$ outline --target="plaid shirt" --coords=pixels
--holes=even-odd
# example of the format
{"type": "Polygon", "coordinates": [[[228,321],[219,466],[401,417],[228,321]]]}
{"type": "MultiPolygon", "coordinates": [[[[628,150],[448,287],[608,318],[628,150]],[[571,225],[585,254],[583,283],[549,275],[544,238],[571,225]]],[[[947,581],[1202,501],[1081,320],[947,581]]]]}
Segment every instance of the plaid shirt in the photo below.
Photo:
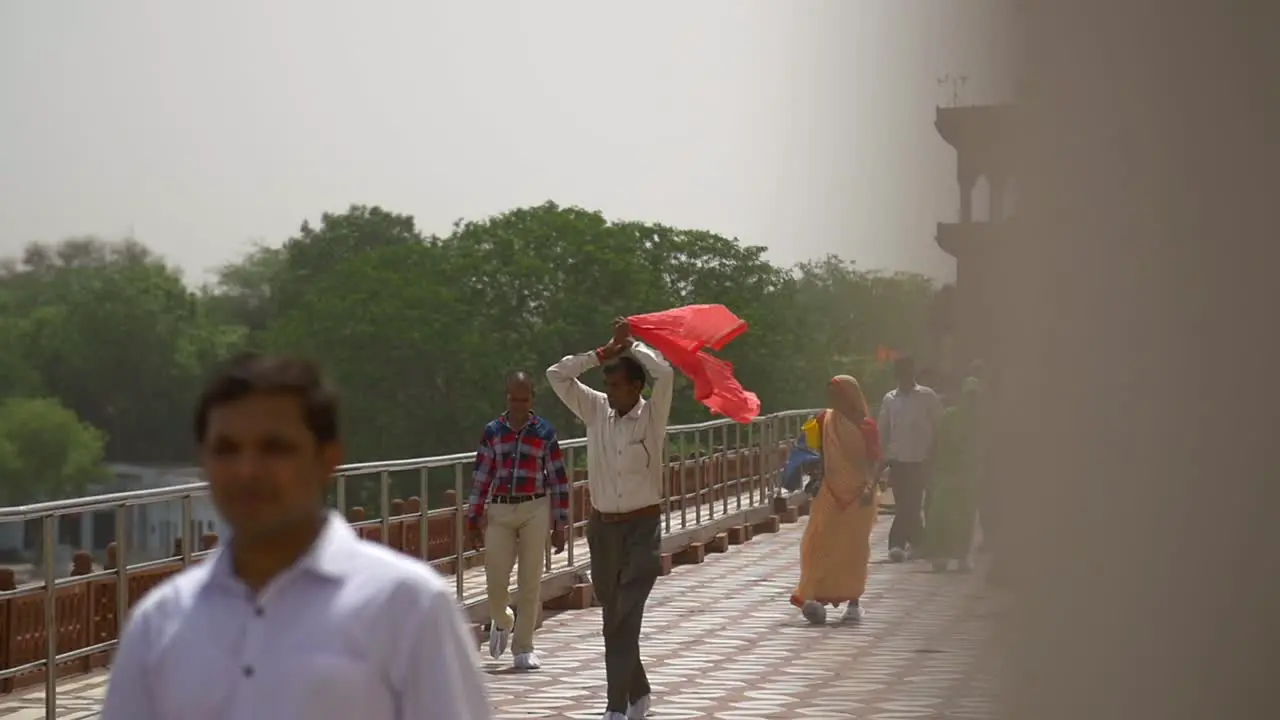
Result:
{"type": "Polygon", "coordinates": [[[567,525],[569,518],[569,500],[570,484],[555,429],[550,423],[534,414],[520,432],[512,429],[505,413],[485,426],[475,460],[472,490],[469,503],[469,519],[472,524],[478,524],[484,513],[490,497],[501,495],[531,495],[546,493],[550,496],[556,520],[567,525]]]}

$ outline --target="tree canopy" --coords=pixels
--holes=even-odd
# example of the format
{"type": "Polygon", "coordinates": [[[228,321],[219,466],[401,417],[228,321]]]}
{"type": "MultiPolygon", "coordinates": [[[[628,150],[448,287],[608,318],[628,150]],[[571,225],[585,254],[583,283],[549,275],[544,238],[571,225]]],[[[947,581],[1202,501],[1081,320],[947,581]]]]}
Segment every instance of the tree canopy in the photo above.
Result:
{"type": "MultiPolygon", "coordinates": [[[[503,379],[511,370],[526,369],[535,375],[562,355],[595,347],[608,340],[611,318],[696,303],[723,303],[750,323],[751,330],[723,352],[745,385],[760,395],[765,412],[821,404],[829,377],[847,372],[860,376],[873,400],[886,389],[887,372],[875,362],[877,346],[924,354],[935,314],[935,285],[917,274],[867,272],[842,257],[824,257],[786,269],[767,261],[765,249],[709,232],[635,221],[611,221],[597,212],[549,203],[455,224],[447,236],[425,235],[410,216],[367,205],[327,214],[278,245],[259,245],[239,261],[222,267],[206,287],[190,287],[177,270],[140,242],[77,237],[55,244],[36,244],[0,264],[0,401],[0,474],[7,489],[11,472],[31,479],[11,486],[6,503],[74,493],[84,462],[181,463],[194,457],[190,431],[192,398],[212,365],[239,349],[259,349],[304,354],[324,363],[343,393],[344,431],[351,461],[455,452],[468,448],[503,404],[503,379]],[[59,470],[30,470],[36,458],[62,458],[59,470]]],[[[695,422],[709,417],[685,386],[677,391],[672,422],[695,422]]],[[[546,396],[538,406],[568,437],[581,431],[559,403],[546,396]]]]}

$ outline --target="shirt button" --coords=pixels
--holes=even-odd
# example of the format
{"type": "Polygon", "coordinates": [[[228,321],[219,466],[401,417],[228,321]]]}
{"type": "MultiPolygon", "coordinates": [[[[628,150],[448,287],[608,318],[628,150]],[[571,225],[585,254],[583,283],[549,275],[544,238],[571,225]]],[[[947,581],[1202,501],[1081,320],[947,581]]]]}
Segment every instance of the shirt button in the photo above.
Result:
{"type": "Polygon", "coordinates": [[[245,678],[251,678],[254,674],[254,669],[251,665],[247,665],[242,668],[242,672],[245,678]]]}
{"type": "Polygon", "coordinates": [[[264,613],[264,609],[257,605],[254,609],[254,615],[259,618],[263,617],[264,613]]]}

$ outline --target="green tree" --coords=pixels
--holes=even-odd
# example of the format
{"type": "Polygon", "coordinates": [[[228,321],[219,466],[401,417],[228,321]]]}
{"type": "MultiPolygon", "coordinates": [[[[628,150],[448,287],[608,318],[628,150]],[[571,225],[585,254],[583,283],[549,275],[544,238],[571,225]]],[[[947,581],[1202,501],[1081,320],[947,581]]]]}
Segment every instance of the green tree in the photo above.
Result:
{"type": "Polygon", "coordinates": [[[138,244],[80,240],[57,246],[31,246],[18,269],[7,278],[17,312],[25,312],[21,332],[21,353],[28,367],[39,369],[41,387],[109,437],[107,457],[133,462],[185,460],[191,456],[188,419],[192,398],[205,368],[240,342],[243,329],[210,323],[196,297],[184,284],[180,274],[138,244]]]}
{"type": "MultiPolygon", "coordinates": [[[[344,426],[351,461],[456,452],[472,445],[482,424],[501,409],[504,375],[522,368],[541,378],[541,370],[564,354],[594,347],[607,339],[612,318],[697,303],[722,303],[744,318],[752,329],[722,352],[746,387],[759,393],[766,412],[821,403],[828,377],[848,371],[860,377],[873,401],[887,388],[889,370],[873,360],[880,344],[928,357],[931,322],[936,333],[940,315],[932,282],[918,275],[867,272],[835,256],[784,269],[769,262],[765,250],[710,231],[607,218],[598,212],[547,202],[472,221],[459,221],[445,237],[425,237],[410,216],[360,204],[306,224],[281,246],[258,245],[243,258],[220,269],[214,281],[193,292],[164,260],[136,241],[107,242],[90,237],[28,247],[19,257],[0,264],[0,397],[53,397],[107,435],[106,457],[131,462],[180,461],[190,457],[189,416],[192,398],[212,365],[244,346],[294,352],[317,358],[335,377],[345,397],[344,426]]],[[[673,410],[674,423],[708,418],[681,377],[673,410]]],[[[582,433],[575,420],[545,391],[539,405],[567,437],[582,433]]]]}
{"type": "Polygon", "coordinates": [[[797,388],[791,404],[812,405],[824,402],[825,380],[837,374],[853,374],[859,378],[870,401],[874,403],[892,386],[891,372],[874,361],[877,348],[882,346],[919,356],[926,362],[930,359],[929,322],[935,288],[933,282],[925,276],[909,273],[879,273],[859,270],[853,262],[830,255],[820,259],[799,264],[795,267],[788,300],[779,302],[780,306],[788,307],[793,318],[787,330],[794,336],[794,346],[802,349],[790,365],[797,377],[806,378],[805,388],[797,388]]]}
{"type": "Polygon", "coordinates": [[[473,366],[485,363],[473,339],[480,336],[485,318],[458,302],[445,260],[439,246],[422,244],[378,249],[355,256],[313,283],[312,291],[278,319],[264,339],[267,349],[303,354],[321,361],[343,390],[345,431],[350,458],[355,462],[457,450],[475,440],[479,386],[474,381],[473,366]]]}
{"type": "Polygon", "coordinates": [[[17,309],[14,293],[0,281],[0,398],[35,395],[40,392],[41,384],[40,375],[30,363],[23,351],[28,320],[17,309]]]}
{"type": "Polygon", "coordinates": [[[281,248],[258,244],[240,261],[225,264],[218,269],[215,281],[201,289],[202,302],[210,317],[219,323],[243,327],[248,335],[252,336],[266,331],[274,317],[273,292],[285,261],[285,251],[281,248]]]}
{"type": "Polygon", "coordinates": [[[52,398],[11,398],[0,402],[0,491],[0,505],[13,505],[72,497],[82,494],[88,486],[104,478],[103,462],[105,439],[100,431],[80,420],[75,413],[52,398]]]}
{"type": "MultiPolygon", "coordinates": [[[[743,382],[757,390],[765,402],[782,402],[781,393],[771,393],[768,380],[778,374],[785,352],[774,350],[767,340],[772,329],[786,325],[785,310],[772,304],[787,275],[764,260],[764,248],[744,245],[710,232],[628,221],[611,222],[597,212],[547,203],[514,210],[481,221],[461,223],[442,241],[453,257],[463,301],[493,320],[480,341],[490,362],[473,361],[473,373],[486,376],[488,385],[498,386],[505,371],[524,367],[536,373],[562,355],[600,345],[607,339],[611,318],[698,303],[723,303],[756,328],[731,346],[724,356],[736,364],[743,382]]],[[[681,377],[672,416],[677,423],[707,419],[707,411],[694,401],[687,382],[681,377]]],[[[542,408],[560,427],[575,428],[577,423],[555,401],[544,402],[542,408]]]]}
{"type": "Polygon", "coordinates": [[[313,285],[359,254],[384,248],[421,244],[424,239],[417,229],[413,216],[392,213],[376,206],[352,205],[345,213],[323,213],[318,228],[305,221],[301,224],[298,234],[285,242],[278,258],[259,258],[259,270],[264,264],[270,272],[272,302],[277,313],[286,312],[313,291],[313,285]]]}

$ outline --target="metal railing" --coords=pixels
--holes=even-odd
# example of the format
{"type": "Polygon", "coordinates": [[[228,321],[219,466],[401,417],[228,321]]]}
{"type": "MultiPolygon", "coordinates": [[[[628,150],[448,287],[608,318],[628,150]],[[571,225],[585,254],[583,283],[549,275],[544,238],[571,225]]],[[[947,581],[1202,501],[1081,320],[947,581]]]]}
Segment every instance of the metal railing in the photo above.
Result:
{"type": "MultiPolygon", "coordinates": [[[[38,598],[43,622],[30,617],[32,629],[25,634],[16,622],[21,612],[0,612],[0,641],[8,644],[0,668],[0,691],[12,691],[20,677],[44,674],[46,717],[57,717],[57,677],[103,665],[116,645],[135,589],[141,594],[165,577],[212,553],[211,549],[194,550],[193,502],[208,495],[207,484],[196,483],[0,509],[0,523],[40,521],[44,584],[0,592],[0,607],[38,598]],[[59,578],[55,566],[58,521],[61,517],[104,511],[115,512],[115,568],[59,578]],[[130,510],[144,504],[180,502],[182,522],[180,550],[171,557],[129,564],[130,510]],[[43,643],[43,658],[14,663],[15,647],[38,637],[43,643]],[[61,614],[73,611],[89,618],[68,634],[59,625],[61,614]],[[83,647],[70,637],[87,631],[89,636],[83,647]],[[106,608],[102,618],[106,627],[95,627],[98,607],[106,608]],[[72,595],[71,588],[90,588],[86,593],[72,595]]],[[[468,601],[468,571],[482,551],[467,549],[465,531],[473,451],[451,455],[344,465],[335,472],[336,506],[363,536],[391,542],[398,528],[400,549],[415,555],[445,573],[453,572],[458,602],[468,601]],[[378,517],[370,521],[352,517],[348,505],[349,483],[372,478],[377,481],[378,517]],[[430,470],[452,469],[452,506],[429,509],[430,470]],[[409,513],[395,512],[404,502],[391,496],[396,474],[417,474],[418,507],[409,513]],[[432,558],[432,521],[452,532],[447,554],[432,558]],[[416,543],[409,531],[417,527],[416,543]]],[[[718,519],[767,504],[777,495],[783,448],[814,410],[794,410],[763,416],[746,425],[723,419],[668,428],[666,440],[667,461],[664,465],[663,536],[714,523],[718,519]],[[688,489],[691,468],[695,489],[688,489]]],[[[570,496],[571,527],[565,553],[554,558],[548,546],[545,574],[580,571],[586,564],[577,546],[587,523],[584,502],[586,479],[576,460],[586,452],[585,437],[561,442],[574,486],[570,496]]],[[[483,594],[482,574],[477,590],[483,594]]]]}

